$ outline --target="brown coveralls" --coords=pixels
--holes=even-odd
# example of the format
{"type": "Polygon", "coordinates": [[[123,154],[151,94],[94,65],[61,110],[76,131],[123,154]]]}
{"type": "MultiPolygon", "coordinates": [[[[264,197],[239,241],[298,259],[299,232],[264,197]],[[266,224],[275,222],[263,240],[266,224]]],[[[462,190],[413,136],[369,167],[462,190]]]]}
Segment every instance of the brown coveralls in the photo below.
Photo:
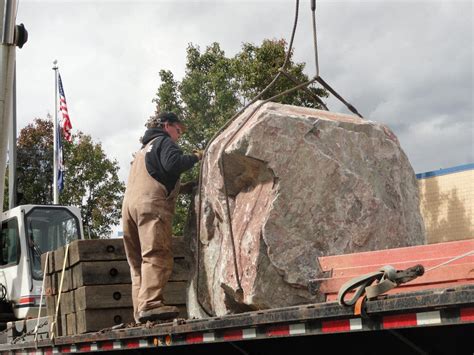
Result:
{"type": "Polygon", "coordinates": [[[131,268],[132,288],[132,296],[135,319],[137,319],[139,312],[163,306],[163,290],[171,274],[173,265],[173,256],[171,247],[172,229],[172,223],[180,181],[178,180],[175,187],[168,196],[166,187],[149,175],[145,163],[145,155],[149,147],[154,142],[154,138],[146,146],[136,153],[130,172],[122,208],[123,230],[123,239],[127,258],[131,268]]]}

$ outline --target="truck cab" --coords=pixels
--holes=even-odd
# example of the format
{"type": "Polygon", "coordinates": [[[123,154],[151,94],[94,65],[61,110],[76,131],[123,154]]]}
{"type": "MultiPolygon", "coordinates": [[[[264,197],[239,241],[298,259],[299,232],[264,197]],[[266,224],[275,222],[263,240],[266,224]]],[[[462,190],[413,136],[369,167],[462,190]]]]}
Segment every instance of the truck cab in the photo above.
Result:
{"type": "MultiPolygon", "coordinates": [[[[78,239],[83,239],[83,229],[79,209],[75,207],[54,205],[22,205],[2,213],[0,236],[0,302],[10,304],[15,318],[22,319],[34,317],[38,315],[43,276],[43,271],[41,267],[41,254],[54,250],[71,242],[78,239]]],[[[46,313],[45,307],[41,313],[46,313]]]]}

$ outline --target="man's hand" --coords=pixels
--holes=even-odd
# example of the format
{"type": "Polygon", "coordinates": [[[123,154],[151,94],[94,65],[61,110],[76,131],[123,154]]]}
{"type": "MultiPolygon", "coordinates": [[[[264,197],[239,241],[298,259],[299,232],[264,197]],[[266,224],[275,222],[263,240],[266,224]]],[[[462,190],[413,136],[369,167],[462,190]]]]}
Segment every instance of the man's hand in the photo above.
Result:
{"type": "Polygon", "coordinates": [[[196,181],[188,181],[190,182],[183,183],[180,185],[179,194],[191,194],[194,188],[198,186],[198,182],[196,181]]]}
{"type": "Polygon", "coordinates": [[[197,156],[196,157],[200,160],[202,160],[204,153],[204,151],[199,149],[195,149],[197,150],[193,150],[193,154],[197,156]]]}

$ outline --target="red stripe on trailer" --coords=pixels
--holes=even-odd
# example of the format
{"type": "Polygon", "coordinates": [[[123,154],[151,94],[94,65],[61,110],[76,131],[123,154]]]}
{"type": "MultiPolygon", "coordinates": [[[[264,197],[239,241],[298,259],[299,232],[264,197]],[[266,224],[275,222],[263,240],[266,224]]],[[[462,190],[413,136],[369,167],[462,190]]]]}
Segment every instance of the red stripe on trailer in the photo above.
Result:
{"type": "Polygon", "coordinates": [[[412,313],[410,314],[395,315],[387,316],[383,317],[383,321],[382,323],[384,328],[388,329],[391,328],[397,328],[411,326],[416,326],[417,324],[417,318],[416,313],[412,313]]]}
{"type": "Polygon", "coordinates": [[[65,346],[61,348],[61,353],[70,353],[71,351],[71,347],[69,346],[65,346]]]}
{"type": "Polygon", "coordinates": [[[469,307],[471,308],[462,308],[460,312],[460,315],[461,321],[474,321],[474,307],[469,307]]]}
{"type": "Polygon", "coordinates": [[[340,320],[322,321],[322,332],[325,333],[348,331],[350,330],[350,321],[347,319],[343,319],[345,320],[340,320]]]}
{"type": "Polygon", "coordinates": [[[81,344],[77,345],[78,348],[76,349],[80,352],[90,352],[91,350],[91,344],[81,344]]]}
{"type": "Polygon", "coordinates": [[[271,326],[267,328],[266,332],[267,336],[280,336],[289,335],[290,333],[289,325],[280,325],[278,326],[271,326]]]}
{"type": "Polygon", "coordinates": [[[140,343],[139,340],[130,340],[132,341],[127,341],[125,345],[127,349],[128,348],[138,348],[140,347],[140,343]]]}
{"type": "Polygon", "coordinates": [[[243,339],[243,331],[240,329],[236,330],[232,330],[224,332],[223,337],[226,340],[238,340],[243,339]]]}
{"type": "Polygon", "coordinates": [[[43,350],[43,354],[48,355],[52,355],[53,353],[53,349],[51,348],[45,348],[47,349],[43,350]]]}
{"type": "Polygon", "coordinates": [[[113,342],[104,342],[100,344],[99,349],[102,350],[113,350],[114,346],[113,347],[113,342]]]}
{"type": "Polygon", "coordinates": [[[199,343],[203,342],[204,338],[204,337],[203,333],[191,333],[186,335],[186,342],[189,343],[199,343]]]}

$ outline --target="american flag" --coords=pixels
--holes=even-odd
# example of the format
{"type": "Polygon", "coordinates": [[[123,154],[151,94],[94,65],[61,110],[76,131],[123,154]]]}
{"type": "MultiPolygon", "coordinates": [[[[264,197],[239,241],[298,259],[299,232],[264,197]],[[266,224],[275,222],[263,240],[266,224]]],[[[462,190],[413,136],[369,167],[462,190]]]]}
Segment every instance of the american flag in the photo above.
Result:
{"type": "Polygon", "coordinates": [[[69,142],[72,142],[72,138],[71,131],[72,127],[68,113],[66,99],[64,91],[60,74],[58,73],[58,82],[60,98],[60,110],[62,114],[61,126],[63,130],[63,134],[65,139],[69,142]]]}

